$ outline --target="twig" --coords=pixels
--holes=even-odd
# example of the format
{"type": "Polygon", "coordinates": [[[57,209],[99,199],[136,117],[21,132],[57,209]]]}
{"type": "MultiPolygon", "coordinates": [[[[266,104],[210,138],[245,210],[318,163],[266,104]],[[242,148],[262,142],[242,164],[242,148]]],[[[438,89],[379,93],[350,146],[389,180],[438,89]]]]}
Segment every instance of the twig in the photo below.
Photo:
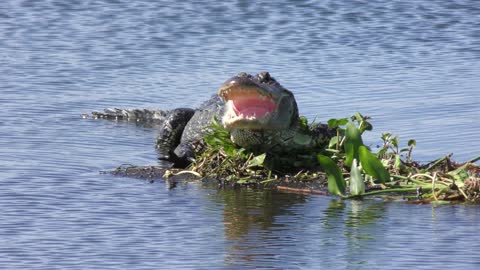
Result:
{"type": "Polygon", "coordinates": [[[462,188],[457,189],[461,192],[465,199],[465,200],[469,200],[469,198],[463,190],[462,188]]]}
{"type": "Polygon", "coordinates": [[[303,170],[301,170],[293,177],[296,178],[303,173],[303,170]]]}
{"type": "Polygon", "coordinates": [[[314,194],[325,195],[329,195],[329,193],[325,191],[317,190],[305,189],[288,187],[284,186],[277,186],[277,189],[281,191],[298,193],[307,194],[314,194]]]}
{"type": "Polygon", "coordinates": [[[202,177],[198,172],[186,170],[182,170],[184,171],[181,171],[177,173],[173,173],[172,175],[176,175],[175,176],[183,174],[191,174],[196,176],[200,178],[202,177]]]}
{"type": "Polygon", "coordinates": [[[412,178],[423,177],[421,176],[429,178],[431,181],[432,177],[432,176],[428,174],[414,174],[416,175],[412,175],[411,178],[412,178]]]}

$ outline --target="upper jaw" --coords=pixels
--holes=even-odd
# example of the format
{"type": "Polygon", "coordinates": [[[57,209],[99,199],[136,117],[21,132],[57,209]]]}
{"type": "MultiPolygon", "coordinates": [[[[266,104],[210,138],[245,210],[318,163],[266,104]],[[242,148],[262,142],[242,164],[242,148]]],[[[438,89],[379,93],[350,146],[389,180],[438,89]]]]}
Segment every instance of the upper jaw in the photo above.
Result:
{"type": "MultiPolygon", "coordinates": [[[[249,90],[254,91],[260,94],[260,95],[269,96],[274,99],[274,94],[275,90],[270,84],[263,82],[259,81],[259,73],[255,77],[245,73],[241,73],[233,77],[228,80],[220,87],[218,91],[218,95],[222,97],[228,96],[229,92],[233,91],[238,89],[247,91],[249,90]]],[[[267,72],[269,78],[271,77],[267,72]]],[[[272,80],[271,82],[276,82],[272,80]]]]}

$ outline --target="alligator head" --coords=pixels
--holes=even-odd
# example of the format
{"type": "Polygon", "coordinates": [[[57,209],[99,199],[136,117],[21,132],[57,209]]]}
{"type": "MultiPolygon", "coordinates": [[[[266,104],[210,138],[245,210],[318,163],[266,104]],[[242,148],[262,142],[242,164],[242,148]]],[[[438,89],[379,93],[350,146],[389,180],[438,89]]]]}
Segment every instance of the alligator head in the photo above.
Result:
{"type": "Polygon", "coordinates": [[[262,72],[254,76],[246,73],[240,73],[226,81],[219,89],[218,94],[225,102],[225,111],[222,120],[223,125],[228,129],[233,130],[251,130],[255,131],[268,130],[277,130],[286,129],[298,122],[298,109],[293,93],[283,87],[267,72],[262,72]]]}

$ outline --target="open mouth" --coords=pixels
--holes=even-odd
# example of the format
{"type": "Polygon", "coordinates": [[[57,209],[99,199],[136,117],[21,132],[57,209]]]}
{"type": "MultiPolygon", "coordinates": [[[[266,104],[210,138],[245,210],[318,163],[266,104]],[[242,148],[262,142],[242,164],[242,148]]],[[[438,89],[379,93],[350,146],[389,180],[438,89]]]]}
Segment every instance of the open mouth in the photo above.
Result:
{"type": "Polygon", "coordinates": [[[245,127],[251,127],[252,125],[264,123],[269,119],[271,115],[276,109],[277,105],[276,103],[269,93],[264,93],[260,90],[254,87],[233,87],[221,91],[220,95],[226,102],[226,110],[223,121],[226,126],[245,127]]]}

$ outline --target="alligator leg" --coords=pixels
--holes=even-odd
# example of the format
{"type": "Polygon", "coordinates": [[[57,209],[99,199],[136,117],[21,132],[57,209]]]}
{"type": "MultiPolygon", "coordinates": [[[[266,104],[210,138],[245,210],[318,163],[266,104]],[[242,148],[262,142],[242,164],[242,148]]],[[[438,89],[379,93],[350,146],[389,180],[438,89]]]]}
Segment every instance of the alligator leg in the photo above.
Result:
{"type": "Polygon", "coordinates": [[[174,152],[175,148],[180,144],[181,138],[185,127],[195,113],[195,110],[188,108],[178,108],[170,111],[163,123],[156,141],[156,147],[160,155],[159,159],[168,161],[173,162],[175,167],[185,167],[187,163],[183,158],[179,158],[174,152]]]}

